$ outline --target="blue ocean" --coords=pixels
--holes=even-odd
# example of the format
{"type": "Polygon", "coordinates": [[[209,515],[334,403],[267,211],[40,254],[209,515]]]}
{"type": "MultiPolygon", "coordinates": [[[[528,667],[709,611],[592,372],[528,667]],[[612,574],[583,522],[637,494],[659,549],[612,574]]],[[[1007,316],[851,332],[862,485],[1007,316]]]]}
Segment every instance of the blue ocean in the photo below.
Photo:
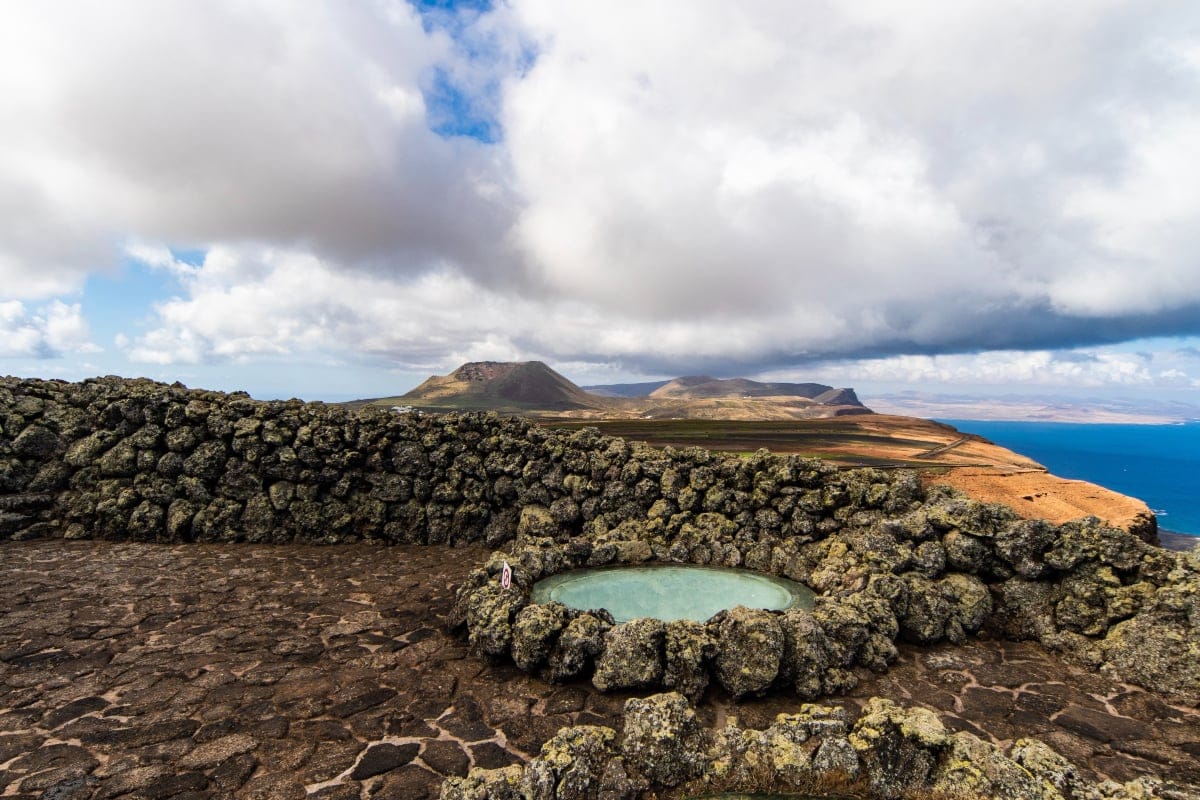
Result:
{"type": "Polygon", "coordinates": [[[977,434],[1037,461],[1058,476],[1086,480],[1144,500],[1158,516],[1159,528],[1200,537],[1200,422],[1163,425],[1098,424],[956,420],[941,420],[964,432],[977,434]]]}

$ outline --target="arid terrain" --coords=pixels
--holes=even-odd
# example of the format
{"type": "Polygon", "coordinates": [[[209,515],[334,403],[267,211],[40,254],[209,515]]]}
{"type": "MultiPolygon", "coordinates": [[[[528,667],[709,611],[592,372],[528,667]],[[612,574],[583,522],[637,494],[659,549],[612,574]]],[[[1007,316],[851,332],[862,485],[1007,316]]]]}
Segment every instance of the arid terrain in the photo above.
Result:
{"type": "MultiPolygon", "coordinates": [[[[234,798],[249,800],[431,800],[444,777],[529,759],[562,725],[618,724],[626,693],[600,694],[588,682],[554,686],[507,665],[488,665],[469,654],[465,641],[444,628],[455,587],[488,552],[479,547],[337,545],[333,546],[181,545],[47,540],[0,543],[0,585],[5,586],[6,612],[0,619],[0,797],[90,800],[104,798],[234,798]]],[[[878,694],[934,711],[949,729],[969,731],[995,742],[1037,735],[1094,777],[1162,776],[1200,790],[1200,715],[1146,692],[1064,664],[1037,645],[979,639],[962,646],[902,647],[899,661],[882,677],[859,667],[861,683],[852,693],[823,700],[857,714],[867,698],[878,694]]],[[[787,695],[737,702],[712,688],[700,710],[705,725],[720,725],[735,716],[744,727],[762,728],[798,702],[787,695]]]]}
{"type": "Polygon", "coordinates": [[[1109,398],[1065,402],[1062,398],[1015,397],[1007,396],[986,398],[912,394],[903,394],[872,398],[872,408],[879,413],[933,418],[1020,421],[1130,424],[1170,424],[1200,419],[1200,406],[1169,400],[1132,402],[1109,398]]]}

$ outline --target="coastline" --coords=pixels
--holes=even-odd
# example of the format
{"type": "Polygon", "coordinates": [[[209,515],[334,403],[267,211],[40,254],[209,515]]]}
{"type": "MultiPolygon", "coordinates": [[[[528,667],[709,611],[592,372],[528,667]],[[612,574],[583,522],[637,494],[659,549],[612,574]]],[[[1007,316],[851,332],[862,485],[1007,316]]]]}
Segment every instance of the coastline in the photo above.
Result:
{"type": "MultiPolygon", "coordinates": [[[[1143,426],[1139,425],[1084,425],[1027,421],[1011,423],[974,420],[947,420],[960,430],[972,432],[1037,460],[1052,474],[1070,477],[1066,481],[1083,481],[1138,500],[1146,506],[1145,513],[1153,512],[1157,528],[1186,537],[1200,535],[1200,507],[1196,503],[1192,479],[1200,465],[1196,454],[1200,441],[1200,424],[1143,426]]],[[[1037,491],[1014,492],[1013,506],[1020,508],[1031,505],[1030,498],[1041,500],[1037,491]]],[[[1103,511],[1086,509],[1090,513],[1113,522],[1119,521],[1103,511]]],[[[1189,546],[1190,539],[1184,538],[1176,547],[1189,546]]]]}
{"type": "Polygon", "coordinates": [[[1026,519],[1045,519],[1057,524],[1093,515],[1109,524],[1126,530],[1150,542],[1158,531],[1157,520],[1150,507],[1142,500],[1090,481],[1064,478],[1045,470],[1008,470],[991,467],[956,467],[939,474],[924,474],[921,481],[927,486],[942,484],[948,485],[979,501],[1004,504],[1026,519]]]}
{"type": "Polygon", "coordinates": [[[869,407],[877,413],[892,414],[937,419],[971,420],[989,422],[1048,422],[1078,424],[1179,425],[1197,422],[1194,408],[1130,408],[1078,403],[1059,403],[1034,399],[1016,400],[897,397],[884,395],[867,399],[869,407]]]}

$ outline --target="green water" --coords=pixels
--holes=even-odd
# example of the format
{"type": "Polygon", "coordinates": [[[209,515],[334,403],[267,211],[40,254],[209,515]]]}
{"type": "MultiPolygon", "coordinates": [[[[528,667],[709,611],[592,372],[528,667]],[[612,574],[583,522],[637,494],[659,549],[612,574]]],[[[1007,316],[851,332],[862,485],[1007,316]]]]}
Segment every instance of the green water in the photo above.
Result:
{"type": "Polygon", "coordinates": [[[544,603],[553,600],[576,609],[607,609],[618,623],[636,618],[647,617],[668,621],[685,619],[703,622],[722,610],[741,605],[750,608],[780,610],[796,606],[809,609],[813,606],[814,594],[809,588],[789,580],[750,571],[691,565],[646,565],[572,571],[549,577],[534,585],[533,602],[544,603]]]}

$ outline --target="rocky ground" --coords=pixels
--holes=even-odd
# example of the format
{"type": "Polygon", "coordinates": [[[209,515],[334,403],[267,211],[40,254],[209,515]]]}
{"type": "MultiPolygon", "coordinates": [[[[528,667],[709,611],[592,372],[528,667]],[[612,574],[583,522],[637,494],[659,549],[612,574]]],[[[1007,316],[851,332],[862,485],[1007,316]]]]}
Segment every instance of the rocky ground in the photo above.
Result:
{"type": "MultiPolygon", "coordinates": [[[[469,655],[464,642],[447,634],[441,625],[459,581],[487,555],[482,548],[335,546],[165,545],[46,541],[0,543],[0,796],[34,798],[406,798],[435,797],[443,776],[464,774],[470,766],[496,767],[528,758],[562,725],[591,723],[617,725],[626,694],[600,695],[587,684],[553,687],[508,666],[486,666],[469,655]]],[[[935,710],[947,726],[999,741],[1035,735],[1098,776],[1126,780],[1141,774],[1169,777],[1200,789],[1200,710],[1170,706],[1152,693],[1116,684],[1065,665],[1036,645],[976,640],[965,646],[903,647],[900,661],[884,676],[865,675],[852,696],[830,699],[856,713],[868,696],[881,695],[935,710]]],[[[743,727],[765,727],[778,712],[796,708],[797,700],[780,697],[737,703],[710,692],[700,711],[705,724],[719,725],[735,715],[743,727]]]]}

